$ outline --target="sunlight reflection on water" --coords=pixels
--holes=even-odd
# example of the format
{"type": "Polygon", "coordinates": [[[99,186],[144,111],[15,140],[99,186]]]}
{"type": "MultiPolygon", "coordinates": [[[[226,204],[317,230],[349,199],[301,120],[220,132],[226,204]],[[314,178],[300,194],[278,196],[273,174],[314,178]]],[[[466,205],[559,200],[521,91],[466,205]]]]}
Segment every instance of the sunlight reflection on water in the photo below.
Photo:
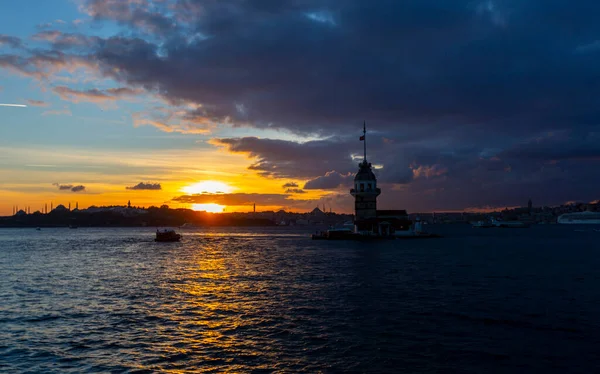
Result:
{"type": "Polygon", "coordinates": [[[0,230],[0,354],[0,371],[12,372],[159,371],[235,372],[268,371],[309,372],[337,371],[392,372],[401,368],[408,372],[453,371],[481,373],[492,367],[499,371],[586,372],[597,361],[596,350],[600,335],[600,309],[597,270],[600,258],[590,245],[595,237],[548,231],[450,233],[443,241],[391,242],[370,244],[309,241],[309,231],[269,229],[186,230],[181,243],[153,243],[150,229],[55,229],[38,232],[23,230],[0,230]],[[569,243],[580,249],[567,255],[560,249],[569,243]]]}

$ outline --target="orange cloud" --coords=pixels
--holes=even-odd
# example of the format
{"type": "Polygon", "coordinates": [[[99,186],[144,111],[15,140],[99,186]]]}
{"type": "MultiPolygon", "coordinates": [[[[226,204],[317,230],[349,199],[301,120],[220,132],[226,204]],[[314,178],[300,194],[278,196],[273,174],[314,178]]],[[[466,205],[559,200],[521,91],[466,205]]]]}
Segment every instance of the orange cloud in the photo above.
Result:
{"type": "Polygon", "coordinates": [[[123,87],[107,89],[106,90],[92,89],[80,91],[69,88],[65,86],[58,86],[51,89],[64,100],[67,100],[75,103],[84,102],[88,102],[101,103],[109,101],[115,101],[115,100],[128,98],[142,93],[142,90],[123,87]]]}

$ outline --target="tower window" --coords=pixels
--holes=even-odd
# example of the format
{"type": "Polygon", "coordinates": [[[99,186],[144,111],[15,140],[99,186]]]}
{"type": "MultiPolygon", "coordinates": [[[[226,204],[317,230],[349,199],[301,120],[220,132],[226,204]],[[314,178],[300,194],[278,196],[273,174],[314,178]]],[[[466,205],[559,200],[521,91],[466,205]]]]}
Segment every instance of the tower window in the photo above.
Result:
{"type": "Polygon", "coordinates": [[[360,191],[363,192],[364,192],[364,183],[361,183],[360,186],[360,191]]]}

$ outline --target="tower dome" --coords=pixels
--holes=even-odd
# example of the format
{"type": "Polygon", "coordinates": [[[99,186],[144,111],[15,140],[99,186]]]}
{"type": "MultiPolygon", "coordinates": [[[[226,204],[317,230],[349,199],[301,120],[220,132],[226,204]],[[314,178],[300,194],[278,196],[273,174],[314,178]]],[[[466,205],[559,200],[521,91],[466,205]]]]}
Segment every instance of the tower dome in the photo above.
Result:
{"type": "Polygon", "coordinates": [[[359,164],[359,170],[355,176],[354,180],[357,181],[376,181],[376,178],[372,170],[371,163],[367,163],[366,160],[359,164]]]}

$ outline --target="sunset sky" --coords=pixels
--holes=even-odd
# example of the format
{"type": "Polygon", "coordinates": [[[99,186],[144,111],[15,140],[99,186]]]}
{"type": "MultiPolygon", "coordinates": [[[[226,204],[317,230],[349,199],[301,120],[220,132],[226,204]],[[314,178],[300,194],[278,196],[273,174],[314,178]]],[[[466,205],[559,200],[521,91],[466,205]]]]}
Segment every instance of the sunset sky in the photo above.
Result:
{"type": "Polygon", "coordinates": [[[351,212],[354,203],[348,191],[362,153],[361,133],[363,120],[367,120],[369,159],[375,166],[382,193],[378,201],[381,207],[422,211],[476,209],[524,205],[530,197],[536,205],[555,205],[574,200],[588,202],[600,198],[600,95],[600,2],[555,0],[409,0],[405,1],[327,0],[30,0],[0,4],[0,213],[9,216],[14,205],[40,211],[45,204],[114,205],[162,206],[231,211],[278,209],[305,211],[324,204],[336,211],[351,212]]]}

